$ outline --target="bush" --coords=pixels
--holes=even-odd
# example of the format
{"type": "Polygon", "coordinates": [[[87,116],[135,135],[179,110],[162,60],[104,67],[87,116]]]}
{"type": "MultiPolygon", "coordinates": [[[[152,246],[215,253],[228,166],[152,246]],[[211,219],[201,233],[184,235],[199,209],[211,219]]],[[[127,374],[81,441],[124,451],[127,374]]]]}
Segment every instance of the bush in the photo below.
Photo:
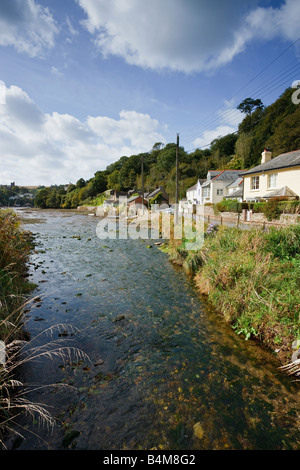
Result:
{"type": "Polygon", "coordinates": [[[282,260],[287,259],[291,259],[297,256],[300,256],[300,225],[295,225],[285,228],[279,229],[275,228],[271,228],[265,235],[266,243],[266,250],[271,253],[276,257],[282,260]]]}
{"type": "Polygon", "coordinates": [[[300,201],[295,200],[293,201],[279,201],[279,206],[281,213],[285,213],[294,214],[300,213],[300,201]]]}
{"type": "Polygon", "coordinates": [[[241,212],[242,208],[242,204],[237,201],[233,199],[223,199],[222,201],[216,204],[218,211],[223,212],[241,212]]]}
{"type": "Polygon", "coordinates": [[[265,203],[265,205],[263,209],[263,212],[268,221],[279,219],[281,212],[279,206],[279,202],[275,199],[271,199],[265,203]]]}
{"type": "Polygon", "coordinates": [[[266,203],[264,202],[255,202],[257,203],[253,203],[253,208],[252,206],[253,213],[262,213],[264,212],[264,208],[266,203]]]}

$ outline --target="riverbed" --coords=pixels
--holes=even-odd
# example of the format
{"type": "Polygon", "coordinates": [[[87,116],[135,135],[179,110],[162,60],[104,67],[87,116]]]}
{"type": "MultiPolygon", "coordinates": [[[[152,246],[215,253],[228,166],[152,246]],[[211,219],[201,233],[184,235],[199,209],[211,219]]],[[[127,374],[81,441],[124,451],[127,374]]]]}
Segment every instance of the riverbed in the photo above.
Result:
{"type": "Polygon", "coordinates": [[[183,271],[169,262],[167,255],[158,249],[153,240],[128,240],[99,239],[96,234],[98,219],[75,211],[19,210],[25,221],[24,227],[35,234],[37,245],[29,264],[30,281],[38,286],[32,295],[36,297],[25,310],[25,328],[31,339],[29,347],[48,344],[53,355],[28,362],[18,372],[19,378],[31,388],[28,398],[46,406],[56,421],[53,429],[39,424],[37,419],[23,418],[19,422],[22,438],[10,439],[10,448],[29,449],[130,450],[134,449],[195,450],[220,450],[299,449],[299,386],[279,369],[280,365],[271,353],[253,341],[245,341],[209,309],[183,271]],[[58,347],[65,357],[54,355],[58,347]]]}

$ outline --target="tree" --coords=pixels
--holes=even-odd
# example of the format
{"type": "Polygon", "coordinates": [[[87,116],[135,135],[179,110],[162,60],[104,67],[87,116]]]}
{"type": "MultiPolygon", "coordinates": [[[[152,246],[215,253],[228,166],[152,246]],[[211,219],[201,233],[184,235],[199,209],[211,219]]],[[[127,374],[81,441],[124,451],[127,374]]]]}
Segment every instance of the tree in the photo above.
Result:
{"type": "Polygon", "coordinates": [[[211,143],[210,148],[211,154],[218,157],[228,157],[234,154],[235,145],[238,137],[235,132],[213,140],[211,143]]]}
{"type": "Polygon", "coordinates": [[[101,171],[97,171],[91,181],[91,191],[93,196],[95,196],[104,192],[107,188],[107,177],[105,173],[101,171]]]}
{"type": "Polygon", "coordinates": [[[60,204],[60,198],[56,189],[52,189],[50,192],[50,193],[46,200],[46,204],[47,208],[59,208],[60,204]]]}
{"type": "Polygon", "coordinates": [[[249,115],[251,115],[254,110],[259,108],[260,109],[264,109],[264,106],[261,100],[259,99],[246,98],[246,99],[241,102],[237,107],[237,109],[241,111],[243,113],[249,115]]]}
{"type": "Polygon", "coordinates": [[[82,178],[81,178],[77,181],[76,186],[78,188],[83,188],[86,184],[85,180],[82,178]]]}
{"type": "Polygon", "coordinates": [[[119,191],[120,191],[121,187],[119,180],[120,172],[119,170],[115,170],[109,175],[108,176],[108,187],[109,189],[113,189],[119,191]]]}
{"type": "Polygon", "coordinates": [[[237,159],[240,160],[245,168],[252,166],[252,159],[251,161],[253,142],[253,137],[250,135],[241,132],[235,146],[235,151],[237,159]]]}
{"type": "Polygon", "coordinates": [[[46,208],[47,208],[47,200],[50,195],[51,191],[50,188],[45,188],[38,190],[36,195],[35,198],[34,203],[35,207],[46,208]]]}
{"type": "Polygon", "coordinates": [[[235,155],[233,155],[231,159],[226,166],[226,170],[227,169],[237,170],[244,169],[244,160],[242,157],[235,155]]]}

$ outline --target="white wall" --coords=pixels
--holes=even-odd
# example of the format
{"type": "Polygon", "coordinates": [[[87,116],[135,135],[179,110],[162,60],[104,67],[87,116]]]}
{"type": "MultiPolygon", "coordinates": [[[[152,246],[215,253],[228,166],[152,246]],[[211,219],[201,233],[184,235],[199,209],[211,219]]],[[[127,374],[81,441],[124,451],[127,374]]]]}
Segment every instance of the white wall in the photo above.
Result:
{"type": "Polygon", "coordinates": [[[300,196],[300,166],[292,169],[285,169],[274,171],[269,171],[264,173],[260,173],[244,176],[244,199],[246,200],[260,198],[273,191],[284,187],[287,186],[299,196],[300,196]],[[277,188],[269,188],[269,175],[273,173],[277,173],[277,188]],[[251,178],[255,176],[259,176],[259,190],[251,190],[251,178]]]}

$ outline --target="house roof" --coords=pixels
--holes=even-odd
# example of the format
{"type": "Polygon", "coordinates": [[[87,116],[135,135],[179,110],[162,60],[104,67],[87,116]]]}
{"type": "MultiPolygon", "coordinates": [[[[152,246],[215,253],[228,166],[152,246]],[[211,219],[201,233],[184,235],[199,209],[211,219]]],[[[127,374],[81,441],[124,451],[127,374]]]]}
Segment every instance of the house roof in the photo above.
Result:
{"type": "Polygon", "coordinates": [[[263,200],[264,199],[279,197],[283,196],[290,197],[297,197],[298,195],[288,187],[286,185],[285,187],[275,190],[263,196],[263,200]]]}
{"type": "Polygon", "coordinates": [[[127,203],[131,202],[135,200],[140,197],[142,196],[138,195],[134,195],[136,196],[131,196],[127,201],[127,203]]]}
{"type": "Polygon", "coordinates": [[[229,181],[233,181],[232,182],[236,180],[237,176],[241,175],[239,174],[244,170],[223,170],[223,171],[213,178],[213,180],[229,181]]]}
{"type": "Polygon", "coordinates": [[[243,182],[243,178],[241,177],[236,178],[232,183],[231,183],[226,187],[229,188],[233,188],[238,186],[242,184],[243,182]]]}
{"type": "Polygon", "coordinates": [[[237,197],[243,197],[243,188],[239,188],[239,189],[235,191],[229,195],[223,196],[228,199],[233,199],[237,197]]]}
{"type": "Polygon", "coordinates": [[[282,154],[245,172],[242,173],[241,176],[268,171],[277,170],[296,166],[300,166],[300,150],[294,151],[282,154]]]}
{"type": "Polygon", "coordinates": [[[196,189],[197,187],[197,182],[196,184],[186,190],[188,193],[188,191],[192,191],[196,189]]]}
{"type": "Polygon", "coordinates": [[[166,196],[168,197],[168,196],[163,187],[161,186],[155,190],[147,195],[147,199],[151,199],[152,198],[158,194],[161,193],[166,196]]]}
{"type": "Polygon", "coordinates": [[[240,173],[244,170],[223,170],[214,172],[216,171],[208,172],[211,174],[212,178],[205,181],[202,185],[202,187],[204,187],[209,186],[211,182],[218,180],[218,181],[222,181],[230,183],[233,183],[240,175],[240,173]]]}
{"type": "Polygon", "coordinates": [[[212,179],[218,175],[223,171],[221,170],[209,170],[207,176],[208,176],[212,177],[207,179],[212,179]]]}

